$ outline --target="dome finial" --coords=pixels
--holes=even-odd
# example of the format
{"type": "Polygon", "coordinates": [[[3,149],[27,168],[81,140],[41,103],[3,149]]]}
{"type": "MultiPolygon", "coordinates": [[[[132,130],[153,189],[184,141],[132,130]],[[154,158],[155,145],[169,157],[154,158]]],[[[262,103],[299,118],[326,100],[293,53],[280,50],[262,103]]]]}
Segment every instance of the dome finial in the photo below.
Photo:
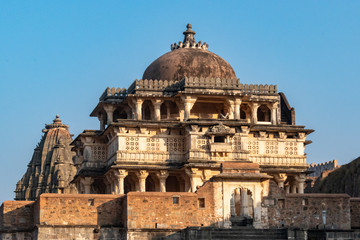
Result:
{"type": "Polygon", "coordinates": [[[57,113],[55,120],[54,118],[53,123],[61,123],[61,119],[60,119],[58,114],[57,113]]]}
{"type": "Polygon", "coordinates": [[[171,44],[171,50],[174,50],[180,48],[196,48],[206,50],[208,50],[208,44],[206,43],[202,43],[200,40],[199,43],[196,43],[194,35],[196,34],[196,32],[192,30],[192,26],[189,22],[186,26],[187,28],[187,30],[183,32],[184,36],[184,40],[182,43],[181,41],[177,44],[178,43],[171,44]]]}
{"type": "Polygon", "coordinates": [[[184,33],[183,31],[184,37],[183,45],[184,44],[190,43],[190,45],[194,44],[196,45],[195,37],[193,36],[197,33],[196,32],[192,30],[192,26],[189,22],[186,27],[187,27],[187,29],[184,33]]]}

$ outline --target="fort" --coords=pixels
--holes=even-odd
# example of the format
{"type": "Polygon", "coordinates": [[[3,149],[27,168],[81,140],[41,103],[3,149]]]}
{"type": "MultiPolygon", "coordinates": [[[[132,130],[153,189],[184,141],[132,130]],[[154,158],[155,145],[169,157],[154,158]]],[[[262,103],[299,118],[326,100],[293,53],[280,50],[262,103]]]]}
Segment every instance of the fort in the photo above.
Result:
{"type": "Polygon", "coordinates": [[[335,160],[329,161],[322,163],[316,164],[314,163],[310,164],[309,169],[309,171],[313,171],[313,173],[310,173],[309,176],[314,177],[318,177],[323,173],[321,172],[327,171],[331,171],[336,169],[341,166],[339,166],[336,159],[335,160]]]}
{"type": "Polygon", "coordinates": [[[171,44],[171,51],[161,56],[148,66],[140,80],[136,80],[127,88],[106,88],[90,115],[99,119],[99,128],[95,130],[85,130],[73,139],[66,126],[57,115],[52,124],[45,125],[44,135],[35,150],[27,171],[16,186],[15,201],[5,201],[0,208],[0,239],[227,239],[231,238],[254,239],[317,239],[325,236],[329,239],[353,238],[360,239],[360,200],[345,194],[304,194],[306,177],[309,173],[305,150],[306,145],[312,142],[306,139],[313,131],[295,123],[295,109],[291,107],[284,93],[278,92],[276,85],[257,85],[241,83],[230,64],[209,50],[209,44],[195,41],[195,33],[188,23],[183,42],[171,44]]]}

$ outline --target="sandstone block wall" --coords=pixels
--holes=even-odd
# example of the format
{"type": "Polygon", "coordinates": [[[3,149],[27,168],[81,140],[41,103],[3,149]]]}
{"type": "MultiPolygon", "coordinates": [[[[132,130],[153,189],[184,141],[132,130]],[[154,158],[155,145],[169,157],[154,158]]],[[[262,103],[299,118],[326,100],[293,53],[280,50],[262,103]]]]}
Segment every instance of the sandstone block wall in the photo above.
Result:
{"type": "Polygon", "coordinates": [[[91,227],[71,226],[67,227],[61,226],[54,227],[50,226],[42,226],[38,228],[36,235],[38,237],[35,239],[58,240],[67,240],[71,239],[82,240],[115,240],[126,239],[126,235],[122,229],[114,227],[108,228],[95,229],[91,227]]]}
{"type": "Polygon", "coordinates": [[[351,228],[353,228],[360,229],[360,198],[350,198],[351,217],[351,228]]]}
{"type": "Polygon", "coordinates": [[[322,217],[322,211],[326,210],[327,214],[326,221],[326,228],[345,229],[351,229],[350,205],[350,196],[346,194],[287,194],[284,199],[274,199],[273,205],[268,206],[268,215],[269,227],[280,227],[283,225],[286,227],[291,227],[307,229],[323,228],[322,217]]]}
{"type": "Polygon", "coordinates": [[[175,193],[167,192],[162,193],[158,192],[131,192],[127,194],[127,227],[130,229],[140,228],[149,229],[180,229],[185,228],[188,226],[208,226],[218,221],[214,211],[214,201],[212,187],[213,189],[212,183],[208,181],[198,193],[174,192],[175,193]]]}
{"type": "Polygon", "coordinates": [[[6,201],[1,205],[0,212],[0,229],[3,231],[31,230],[34,225],[33,217],[34,205],[34,201],[6,201]]]}
{"type": "Polygon", "coordinates": [[[125,212],[124,201],[124,197],[119,195],[106,195],[84,194],[42,194],[37,202],[37,207],[39,210],[35,218],[37,224],[44,225],[64,225],[71,226],[88,225],[111,226],[124,226],[124,220],[123,216],[125,212]]]}

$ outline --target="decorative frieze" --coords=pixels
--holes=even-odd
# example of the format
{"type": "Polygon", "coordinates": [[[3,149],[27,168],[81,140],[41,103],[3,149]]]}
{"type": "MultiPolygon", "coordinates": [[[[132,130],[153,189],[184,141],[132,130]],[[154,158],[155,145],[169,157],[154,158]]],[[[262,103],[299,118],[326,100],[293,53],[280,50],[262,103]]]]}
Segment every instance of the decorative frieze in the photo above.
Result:
{"type": "Polygon", "coordinates": [[[239,136],[234,136],[232,139],[233,150],[236,151],[240,151],[242,146],[241,141],[241,137],[239,136]]]}
{"type": "Polygon", "coordinates": [[[107,150],[105,145],[95,145],[90,147],[91,151],[91,160],[100,161],[106,161],[107,157],[107,150]]]}
{"type": "Polygon", "coordinates": [[[159,138],[149,137],[147,138],[146,139],[146,150],[149,151],[160,151],[160,149],[159,138]]]}
{"type": "Polygon", "coordinates": [[[139,149],[139,137],[126,137],[126,143],[125,141],[126,146],[125,149],[129,151],[138,151],[139,149]]]}
{"type": "Polygon", "coordinates": [[[278,141],[274,140],[276,141],[266,141],[265,146],[265,150],[266,148],[265,153],[268,154],[277,154],[279,153],[278,149],[278,145],[279,145],[278,141]]]}
{"type": "Polygon", "coordinates": [[[203,135],[199,135],[197,138],[196,143],[196,147],[197,149],[201,149],[207,151],[209,150],[209,141],[207,137],[203,135]]]}
{"type": "Polygon", "coordinates": [[[248,142],[248,149],[250,154],[259,154],[259,141],[253,138],[250,138],[248,142]]]}
{"type": "Polygon", "coordinates": [[[185,152],[185,138],[172,137],[168,137],[167,139],[166,137],[166,151],[169,152],[176,152],[181,153],[185,152]]]}
{"type": "Polygon", "coordinates": [[[298,151],[297,144],[296,142],[285,142],[285,155],[298,155],[298,151]]]}

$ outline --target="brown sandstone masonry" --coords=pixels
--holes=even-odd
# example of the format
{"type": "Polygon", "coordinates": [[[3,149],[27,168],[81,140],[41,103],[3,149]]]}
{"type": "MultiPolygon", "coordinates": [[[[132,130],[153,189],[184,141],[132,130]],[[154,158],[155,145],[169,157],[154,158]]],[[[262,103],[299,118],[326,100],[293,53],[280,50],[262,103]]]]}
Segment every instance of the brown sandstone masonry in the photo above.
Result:
{"type": "Polygon", "coordinates": [[[351,216],[351,228],[355,228],[359,229],[360,227],[360,198],[350,198],[350,202],[351,216]]]}

